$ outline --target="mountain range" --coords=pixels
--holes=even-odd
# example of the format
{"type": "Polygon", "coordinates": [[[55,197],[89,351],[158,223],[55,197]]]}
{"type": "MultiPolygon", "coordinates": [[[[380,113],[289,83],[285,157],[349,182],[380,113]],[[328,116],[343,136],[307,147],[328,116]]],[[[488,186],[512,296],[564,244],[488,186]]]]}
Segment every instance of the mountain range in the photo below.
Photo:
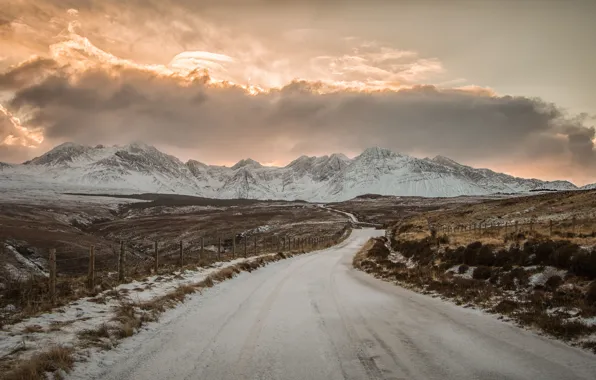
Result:
{"type": "MultiPolygon", "coordinates": [[[[367,149],[353,160],[341,154],[317,157],[301,156],[284,167],[268,167],[250,159],[241,160],[232,167],[209,165],[193,160],[184,162],[143,143],[107,147],[100,144],[94,147],[65,142],[37,158],[21,164],[0,164],[0,188],[7,186],[54,186],[66,191],[70,188],[84,188],[94,192],[135,193],[142,192],[187,194],[215,198],[236,198],[302,200],[327,202],[347,200],[363,194],[373,194],[407,196],[446,197],[465,195],[483,195],[497,193],[519,193],[541,190],[574,190],[579,188],[567,181],[547,181],[519,178],[487,169],[476,169],[442,156],[421,159],[376,147],[367,149]]],[[[595,183],[584,188],[594,188],[595,183]]]]}

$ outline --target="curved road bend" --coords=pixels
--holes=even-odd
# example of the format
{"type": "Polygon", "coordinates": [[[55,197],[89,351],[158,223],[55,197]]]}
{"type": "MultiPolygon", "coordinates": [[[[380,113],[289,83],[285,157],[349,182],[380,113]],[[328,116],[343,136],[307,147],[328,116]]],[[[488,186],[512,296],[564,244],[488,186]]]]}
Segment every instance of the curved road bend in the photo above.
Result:
{"type": "Polygon", "coordinates": [[[367,239],[384,232],[370,229],[353,230],[352,236],[338,246],[313,254],[308,254],[275,263],[250,274],[242,274],[194,297],[176,309],[164,315],[164,321],[156,328],[145,331],[123,342],[116,350],[104,353],[77,368],[72,377],[121,380],[167,379],[178,380],[203,379],[275,379],[292,380],[315,379],[530,379],[596,379],[596,356],[510,325],[477,311],[466,309],[383,282],[351,268],[352,257],[367,239]]]}

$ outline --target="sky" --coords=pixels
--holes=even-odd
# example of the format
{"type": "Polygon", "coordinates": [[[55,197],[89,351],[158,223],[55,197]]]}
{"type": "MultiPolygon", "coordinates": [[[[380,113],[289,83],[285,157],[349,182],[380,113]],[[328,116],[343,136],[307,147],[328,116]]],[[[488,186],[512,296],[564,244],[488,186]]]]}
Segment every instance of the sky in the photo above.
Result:
{"type": "Polygon", "coordinates": [[[419,157],[442,155],[475,167],[485,167],[523,177],[570,180],[578,185],[596,182],[596,91],[596,50],[592,49],[596,28],[596,1],[527,0],[523,1],[277,0],[0,0],[0,162],[21,162],[39,155],[63,142],[111,145],[142,141],[185,160],[191,158],[212,164],[231,164],[247,156],[269,165],[284,165],[301,155],[319,155],[340,152],[352,157],[369,147],[378,146],[419,157]]]}

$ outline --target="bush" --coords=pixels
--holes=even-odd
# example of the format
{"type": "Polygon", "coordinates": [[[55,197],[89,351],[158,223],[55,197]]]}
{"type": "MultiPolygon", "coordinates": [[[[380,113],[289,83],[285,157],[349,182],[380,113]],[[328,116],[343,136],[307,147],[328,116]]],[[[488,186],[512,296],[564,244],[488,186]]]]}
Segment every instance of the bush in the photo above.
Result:
{"type": "Polygon", "coordinates": [[[588,287],[588,289],[585,296],[586,302],[591,305],[595,305],[596,307],[596,281],[593,281],[588,287]]]}
{"type": "Polygon", "coordinates": [[[584,276],[590,279],[596,279],[596,250],[589,251],[585,250],[580,250],[576,255],[571,258],[570,269],[573,273],[579,276],[584,276]]]}
{"type": "Polygon", "coordinates": [[[482,247],[482,243],[480,242],[474,242],[470,244],[465,248],[464,253],[463,262],[468,265],[476,265],[478,252],[482,247]]]}
{"type": "Polygon", "coordinates": [[[483,266],[493,266],[495,263],[495,257],[492,247],[484,245],[486,246],[482,246],[478,252],[476,260],[477,264],[483,266]]]}
{"type": "Polygon", "coordinates": [[[469,268],[469,266],[465,264],[463,264],[459,266],[458,271],[459,274],[463,274],[467,272],[469,268]]]}
{"type": "Polygon", "coordinates": [[[563,279],[559,276],[558,275],[554,275],[549,278],[548,279],[545,283],[545,288],[554,291],[563,283],[563,279]]]}
{"type": "Polygon", "coordinates": [[[453,250],[449,248],[445,249],[444,257],[446,261],[453,265],[463,263],[464,258],[464,254],[465,248],[463,247],[458,247],[457,249],[453,250]]]}
{"type": "Polygon", "coordinates": [[[385,245],[384,241],[380,239],[374,239],[371,247],[367,253],[368,258],[369,257],[374,257],[378,259],[385,259],[389,256],[390,252],[385,245]]]}
{"type": "Polygon", "coordinates": [[[515,311],[518,307],[518,305],[515,301],[507,299],[504,299],[498,303],[493,309],[494,312],[502,314],[510,314],[515,311]]]}
{"type": "Polygon", "coordinates": [[[547,241],[542,243],[537,244],[534,250],[536,256],[535,263],[538,264],[547,264],[554,255],[555,251],[555,243],[552,241],[547,241]]]}
{"type": "Polygon", "coordinates": [[[560,245],[556,250],[553,255],[550,261],[550,264],[559,268],[568,269],[570,265],[572,256],[578,252],[580,248],[577,244],[573,244],[568,242],[564,242],[564,244],[560,245]]]}
{"type": "Polygon", "coordinates": [[[492,274],[492,270],[490,267],[486,266],[479,266],[474,269],[472,277],[477,280],[485,280],[490,278],[492,274]]]}
{"type": "Polygon", "coordinates": [[[500,249],[500,250],[496,252],[494,260],[494,265],[502,267],[508,265],[512,265],[510,264],[514,261],[510,252],[505,249],[500,249]]]}
{"type": "Polygon", "coordinates": [[[431,263],[434,256],[434,252],[432,248],[431,239],[424,239],[420,241],[397,241],[394,245],[395,250],[399,251],[402,255],[408,258],[411,258],[419,264],[424,266],[425,265],[429,265],[431,263]]]}

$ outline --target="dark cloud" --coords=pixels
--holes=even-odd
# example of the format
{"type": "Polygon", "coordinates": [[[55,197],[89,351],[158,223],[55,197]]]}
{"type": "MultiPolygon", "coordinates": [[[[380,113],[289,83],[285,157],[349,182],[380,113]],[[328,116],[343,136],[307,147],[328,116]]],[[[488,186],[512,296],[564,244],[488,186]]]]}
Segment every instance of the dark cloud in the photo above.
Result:
{"type": "Polygon", "coordinates": [[[464,160],[492,159],[515,156],[531,159],[559,157],[569,152],[578,165],[595,167],[594,128],[586,125],[588,118],[572,119],[554,105],[537,99],[507,96],[489,96],[485,93],[461,90],[440,90],[432,86],[419,86],[399,91],[360,92],[350,91],[319,93],[320,83],[294,82],[280,89],[257,95],[250,95],[237,86],[210,86],[202,76],[190,83],[182,83],[179,77],[161,76],[149,71],[116,66],[110,71],[88,70],[75,80],[59,70],[42,81],[19,90],[10,103],[11,110],[29,112],[31,124],[43,126],[46,138],[57,141],[72,140],[90,144],[136,140],[196,150],[202,159],[224,160],[234,156],[250,156],[264,160],[276,159],[275,155],[288,155],[336,151],[357,151],[373,145],[381,145],[398,151],[409,152],[414,149],[432,154],[441,154],[464,160]]]}
{"type": "Polygon", "coordinates": [[[34,57],[11,68],[0,74],[0,89],[9,90],[20,88],[34,82],[40,78],[51,69],[54,69],[59,65],[52,59],[41,57],[34,57]]]}

